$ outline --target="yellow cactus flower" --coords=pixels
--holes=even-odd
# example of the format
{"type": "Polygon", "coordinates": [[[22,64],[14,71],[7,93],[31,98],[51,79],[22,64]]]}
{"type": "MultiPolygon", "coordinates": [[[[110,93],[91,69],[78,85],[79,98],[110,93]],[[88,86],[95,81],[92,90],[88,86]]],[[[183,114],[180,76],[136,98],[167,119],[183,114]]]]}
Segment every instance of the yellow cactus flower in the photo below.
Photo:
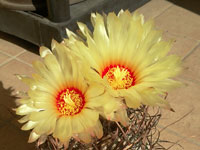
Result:
{"type": "Polygon", "coordinates": [[[18,121],[21,123],[26,123],[22,126],[22,130],[32,130],[29,138],[29,142],[33,142],[39,139],[43,140],[48,135],[53,135],[53,137],[58,138],[62,143],[66,145],[71,137],[77,138],[85,142],[91,142],[91,136],[95,136],[101,138],[103,134],[102,126],[99,120],[99,113],[92,107],[104,105],[103,104],[102,100],[99,100],[98,96],[104,94],[105,90],[97,85],[93,84],[90,85],[84,81],[84,79],[79,71],[78,64],[70,53],[66,46],[55,41],[52,42],[52,53],[48,48],[44,47],[40,47],[40,54],[43,59],[43,62],[37,61],[32,65],[36,71],[36,73],[32,75],[32,78],[20,75],[17,75],[20,80],[21,80],[30,86],[30,90],[28,91],[27,98],[23,98],[18,100],[17,102],[19,106],[16,110],[16,114],[21,115],[26,115],[18,121]]]}
{"type": "MultiPolygon", "coordinates": [[[[64,43],[82,60],[84,75],[89,80],[91,80],[105,87],[113,97],[125,100],[126,105],[131,108],[137,108],[142,104],[155,106],[161,106],[170,109],[169,103],[164,99],[164,95],[172,88],[180,84],[178,81],[174,81],[172,77],[176,76],[181,70],[179,57],[172,55],[167,55],[171,48],[172,42],[163,41],[161,32],[154,29],[153,21],[144,22],[144,17],[136,12],[132,14],[128,10],[124,11],[122,10],[117,15],[112,12],[107,15],[101,15],[97,13],[92,13],[91,20],[94,30],[93,32],[89,30],[85,24],[78,22],[79,30],[78,32],[79,36],[67,29],[67,34],[69,38],[64,40],[64,43]]],[[[108,98],[107,101],[111,101],[108,98]]]]}

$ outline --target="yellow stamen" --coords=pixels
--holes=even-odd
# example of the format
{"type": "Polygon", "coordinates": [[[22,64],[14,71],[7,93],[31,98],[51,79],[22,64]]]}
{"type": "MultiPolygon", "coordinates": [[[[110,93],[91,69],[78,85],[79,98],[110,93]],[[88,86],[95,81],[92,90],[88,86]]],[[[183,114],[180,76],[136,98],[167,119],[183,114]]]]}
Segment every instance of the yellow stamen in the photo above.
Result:
{"type": "Polygon", "coordinates": [[[117,89],[126,89],[134,85],[135,81],[133,74],[130,70],[124,67],[118,66],[113,66],[115,67],[111,67],[104,69],[107,71],[103,73],[106,75],[104,76],[106,76],[109,83],[112,87],[112,88],[117,89]]]}
{"type": "Polygon", "coordinates": [[[56,105],[58,110],[62,115],[71,116],[75,115],[79,113],[80,113],[84,106],[85,102],[84,96],[81,91],[77,90],[79,89],[71,88],[67,88],[63,90],[57,95],[56,101],[56,105]]]}
{"type": "Polygon", "coordinates": [[[75,104],[71,98],[71,94],[65,94],[63,100],[64,98],[65,103],[69,104],[67,105],[75,106],[75,104]]]}

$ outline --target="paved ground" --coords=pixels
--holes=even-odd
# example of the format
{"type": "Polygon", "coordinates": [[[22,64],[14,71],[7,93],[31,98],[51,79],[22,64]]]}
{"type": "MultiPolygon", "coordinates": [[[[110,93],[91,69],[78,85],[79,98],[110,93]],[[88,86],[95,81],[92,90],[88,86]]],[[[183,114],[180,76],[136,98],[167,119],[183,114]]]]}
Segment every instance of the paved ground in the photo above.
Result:
{"type": "MultiPolygon", "coordinates": [[[[159,125],[160,129],[177,120],[192,110],[190,114],[172,126],[169,127],[162,132],[162,139],[168,140],[176,142],[177,140],[183,146],[185,150],[200,150],[200,75],[200,16],[194,13],[167,1],[163,0],[153,0],[139,9],[139,12],[144,13],[145,19],[154,18],[157,28],[163,30],[165,39],[175,39],[175,41],[172,52],[182,57],[183,61],[184,70],[179,79],[187,85],[170,93],[167,99],[168,99],[176,112],[174,113],[164,110],[163,111],[163,117],[159,125]]],[[[20,130],[21,125],[16,121],[18,117],[13,112],[10,108],[15,107],[14,99],[17,99],[15,92],[21,90],[26,91],[27,87],[17,80],[14,74],[26,74],[30,75],[34,72],[31,66],[31,62],[36,59],[40,59],[37,53],[38,49],[39,48],[27,42],[4,33],[0,32],[0,150],[30,150],[34,149],[34,144],[27,144],[28,136],[29,133],[20,130]]],[[[181,150],[180,146],[177,145],[170,149],[175,150],[181,150]]]]}

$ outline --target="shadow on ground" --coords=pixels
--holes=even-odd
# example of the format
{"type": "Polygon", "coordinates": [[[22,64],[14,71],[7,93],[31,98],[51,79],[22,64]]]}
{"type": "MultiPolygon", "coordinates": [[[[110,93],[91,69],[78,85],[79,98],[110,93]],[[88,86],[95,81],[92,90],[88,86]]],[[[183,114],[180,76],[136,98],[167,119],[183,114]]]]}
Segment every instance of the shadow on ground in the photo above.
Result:
{"type": "Polygon", "coordinates": [[[200,15],[200,0],[167,0],[177,5],[193,12],[199,15],[200,15]]]}
{"type": "Polygon", "coordinates": [[[14,43],[15,45],[19,45],[18,46],[23,48],[29,51],[38,55],[39,55],[39,47],[29,42],[24,40],[17,37],[4,32],[0,31],[0,39],[4,39],[5,41],[9,41],[10,43],[14,43]]]}
{"type": "Polygon", "coordinates": [[[17,116],[13,110],[13,108],[16,108],[15,100],[19,98],[14,93],[14,89],[11,87],[5,89],[2,82],[0,80],[0,150],[34,150],[34,144],[29,144],[27,143],[29,134],[28,130],[27,132],[20,130],[21,126],[18,122],[17,120],[22,117],[17,116]]]}

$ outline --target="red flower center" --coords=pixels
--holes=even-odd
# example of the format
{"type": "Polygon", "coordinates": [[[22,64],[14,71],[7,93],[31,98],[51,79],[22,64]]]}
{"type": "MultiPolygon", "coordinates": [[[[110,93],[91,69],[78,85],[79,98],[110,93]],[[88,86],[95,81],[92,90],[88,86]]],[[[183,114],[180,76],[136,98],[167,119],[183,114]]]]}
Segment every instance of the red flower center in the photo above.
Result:
{"type": "Polygon", "coordinates": [[[57,110],[63,115],[69,116],[73,116],[79,113],[80,113],[83,108],[85,104],[85,98],[83,94],[79,89],[73,88],[67,88],[59,92],[56,98],[56,102],[57,110]]]}
{"type": "Polygon", "coordinates": [[[106,67],[102,73],[102,79],[105,75],[106,76],[108,83],[109,81],[110,87],[111,85],[113,89],[126,89],[130,88],[130,87],[135,85],[135,78],[134,74],[129,68],[119,65],[111,65],[107,67],[106,67]]]}

